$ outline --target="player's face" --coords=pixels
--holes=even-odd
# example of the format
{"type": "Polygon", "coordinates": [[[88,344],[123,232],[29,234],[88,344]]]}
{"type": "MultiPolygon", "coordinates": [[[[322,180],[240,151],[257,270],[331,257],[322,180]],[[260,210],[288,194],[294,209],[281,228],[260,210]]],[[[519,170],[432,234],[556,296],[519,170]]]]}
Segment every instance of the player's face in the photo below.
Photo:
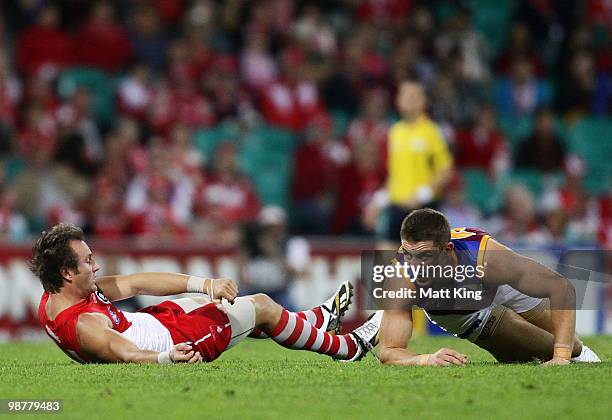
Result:
{"type": "Polygon", "coordinates": [[[72,240],[70,244],[71,247],[77,256],[78,265],[76,271],[70,270],[69,271],[67,276],[79,293],[85,296],[92,292],[96,292],[97,288],[95,281],[95,274],[100,268],[87,244],[83,241],[72,240]]]}
{"type": "Polygon", "coordinates": [[[425,105],[425,97],[422,86],[419,83],[405,82],[401,84],[401,85],[397,95],[396,102],[398,109],[403,116],[412,117],[417,116],[424,111],[425,105]]]}
{"type": "Polygon", "coordinates": [[[437,264],[442,250],[432,241],[410,242],[402,240],[402,248],[406,261],[411,265],[430,265],[437,264]]]}
{"type": "MultiPolygon", "coordinates": [[[[447,246],[440,246],[432,241],[410,242],[402,239],[402,248],[405,260],[409,265],[414,266],[422,265],[426,267],[439,265],[444,266],[449,264],[449,252],[452,248],[452,244],[448,244],[447,246]]],[[[422,284],[430,284],[434,281],[439,281],[439,279],[431,278],[425,275],[421,275],[417,281],[422,284]]]]}

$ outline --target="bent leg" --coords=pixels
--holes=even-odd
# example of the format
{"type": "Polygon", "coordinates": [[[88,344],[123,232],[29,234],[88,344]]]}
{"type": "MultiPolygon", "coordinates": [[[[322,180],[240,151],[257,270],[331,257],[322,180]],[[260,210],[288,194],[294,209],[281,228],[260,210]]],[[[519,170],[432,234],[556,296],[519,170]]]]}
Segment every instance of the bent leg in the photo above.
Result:
{"type": "MultiPolygon", "coordinates": [[[[255,326],[255,310],[251,300],[243,297],[235,298],[233,305],[224,299],[221,304],[229,319],[232,333],[228,349],[234,346],[252,332],[255,326]]],[[[206,294],[202,296],[190,297],[174,299],[170,301],[181,307],[186,314],[213,302],[206,294]]]]}
{"type": "Polygon", "coordinates": [[[527,321],[511,309],[501,306],[493,309],[492,316],[499,320],[495,328],[491,328],[487,334],[481,334],[473,343],[488,351],[500,362],[510,363],[519,362],[528,362],[536,360],[548,360],[552,358],[554,337],[551,333],[527,321]]]}
{"type": "Polygon", "coordinates": [[[255,327],[264,332],[273,340],[284,347],[292,349],[308,350],[342,359],[349,359],[356,355],[359,350],[355,340],[350,334],[340,335],[333,335],[319,329],[297,314],[287,311],[265,294],[257,294],[247,297],[253,302],[255,309],[255,327]]]}
{"type": "MultiPolygon", "coordinates": [[[[552,320],[549,301],[548,299],[543,299],[541,303],[536,307],[530,310],[517,314],[519,315],[528,322],[553,334],[554,330],[552,320]]],[[[577,357],[582,352],[582,342],[576,334],[574,341],[572,353],[572,357],[577,357]]]]}

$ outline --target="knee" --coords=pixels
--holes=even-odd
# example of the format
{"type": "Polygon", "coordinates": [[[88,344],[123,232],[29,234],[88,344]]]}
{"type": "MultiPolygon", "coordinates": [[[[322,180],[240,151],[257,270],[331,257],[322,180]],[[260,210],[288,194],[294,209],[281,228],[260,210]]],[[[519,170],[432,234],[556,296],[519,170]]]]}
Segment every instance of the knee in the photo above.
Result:
{"type": "Polygon", "coordinates": [[[250,296],[250,298],[254,304],[258,320],[265,321],[269,319],[275,314],[277,305],[275,303],[267,294],[260,293],[250,296]]]}

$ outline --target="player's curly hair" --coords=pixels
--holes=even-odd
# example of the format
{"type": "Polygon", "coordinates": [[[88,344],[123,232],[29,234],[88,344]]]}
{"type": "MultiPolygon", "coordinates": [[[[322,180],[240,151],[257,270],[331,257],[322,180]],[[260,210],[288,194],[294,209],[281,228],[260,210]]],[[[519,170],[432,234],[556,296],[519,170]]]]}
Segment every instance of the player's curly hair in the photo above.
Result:
{"type": "Polygon", "coordinates": [[[70,245],[70,240],[83,240],[84,236],[83,231],[79,227],[72,224],[60,223],[52,228],[48,231],[43,231],[40,237],[33,246],[32,251],[33,256],[30,262],[30,269],[40,280],[45,291],[52,293],[57,293],[63,285],[64,280],[62,274],[62,270],[66,269],[77,270],[78,264],[78,257],[70,245]]]}
{"type": "Polygon", "coordinates": [[[432,241],[437,245],[442,247],[450,242],[450,225],[443,213],[429,208],[424,208],[413,211],[406,216],[402,223],[400,233],[401,239],[411,242],[432,241]]]}

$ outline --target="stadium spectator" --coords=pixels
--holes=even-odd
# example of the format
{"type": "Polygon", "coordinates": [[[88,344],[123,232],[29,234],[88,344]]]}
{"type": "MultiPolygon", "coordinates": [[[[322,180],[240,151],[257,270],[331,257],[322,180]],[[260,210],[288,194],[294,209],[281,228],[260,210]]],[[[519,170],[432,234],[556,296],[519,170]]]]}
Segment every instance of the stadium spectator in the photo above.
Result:
{"type": "Polygon", "coordinates": [[[336,234],[342,233],[364,234],[368,229],[361,224],[361,215],[367,203],[371,200],[373,195],[383,184],[386,174],[387,146],[387,135],[389,124],[386,119],[388,112],[388,100],[386,91],[382,88],[375,88],[364,94],[359,116],[348,124],[345,142],[350,150],[350,159],[346,162],[339,162],[338,173],[338,184],[337,201],[332,220],[332,232],[336,234]]]}
{"type": "Polygon", "coordinates": [[[283,209],[277,206],[266,206],[260,211],[256,223],[251,224],[246,227],[242,243],[241,283],[242,293],[267,293],[286,308],[294,307],[289,292],[289,287],[294,279],[307,271],[310,260],[310,246],[304,238],[298,237],[289,237],[287,231],[287,214],[283,209]]]}
{"type": "Polygon", "coordinates": [[[601,222],[600,215],[599,203],[589,195],[584,186],[585,163],[576,156],[570,156],[566,161],[563,168],[565,173],[565,182],[561,185],[549,188],[542,198],[542,207],[548,214],[549,222],[556,223],[564,222],[563,237],[559,231],[560,240],[567,244],[574,244],[583,245],[596,243],[598,231],[601,222]]]}
{"type": "Polygon", "coordinates": [[[356,3],[355,11],[356,18],[360,21],[369,22],[384,27],[388,25],[396,27],[401,27],[409,16],[413,6],[413,0],[367,0],[356,3]]]}
{"type": "Polygon", "coordinates": [[[284,56],[283,61],[286,77],[275,82],[262,92],[261,105],[262,113],[269,124],[278,126],[298,132],[306,127],[314,119],[327,112],[326,111],[314,79],[313,68],[304,59],[301,54],[294,51],[289,51],[284,56]]]}
{"type": "Polygon", "coordinates": [[[124,28],[116,21],[112,3],[104,0],[95,2],[92,7],[88,18],[77,32],[75,37],[74,45],[76,60],[79,65],[96,67],[111,72],[118,70],[127,63],[130,58],[131,53],[128,35],[124,28]]]}
{"type": "Polygon", "coordinates": [[[475,206],[471,205],[467,199],[464,187],[464,182],[460,174],[456,171],[447,187],[440,211],[444,213],[452,227],[470,227],[482,225],[482,220],[480,212],[475,206]]]}
{"type": "MultiPolygon", "coordinates": [[[[118,239],[129,233],[129,218],[123,205],[123,196],[119,194],[118,188],[107,180],[102,178],[92,187],[89,198],[86,205],[87,218],[84,224],[84,231],[103,239],[118,239]]],[[[137,230],[134,228],[132,234],[137,230]]]]}
{"type": "Polygon", "coordinates": [[[54,75],[65,66],[71,64],[73,51],[72,39],[68,33],[60,27],[60,16],[57,7],[50,2],[42,8],[37,17],[35,24],[28,27],[20,34],[16,42],[17,62],[20,71],[29,76],[42,74],[46,77],[54,75]]]}
{"type": "MultiPolygon", "coordinates": [[[[188,234],[188,230],[185,222],[180,219],[181,216],[176,208],[176,204],[178,200],[174,199],[176,186],[168,179],[161,176],[152,176],[147,179],[146,191],[146,203],[143,209],[133,209],[134,205],[130,201],[127,205],[131,205],[130,211],[129,232],[150,240],[167,240],[172,241],[188,234]]],[[[128,193],[132,193],[129,189],[128,193]]]]}
{"type": "Polygon", "coordinates": [[[349,149],[335,139],[331,120],[323,115],[311,122],[305,134],[303,143],[299,146],[295,154],[293,182],[292,188],[294,228],[299,234],[326,234],[330,232],[334,208],[337,204],[338,172],[340,167],[347,164],[350,158],[349,149]]]}
{"type": "Polygon", "coordinates": [[[510,153],[509,148],[502,133],[496,128],[495,115],[494,109],[488,105],[482,105],[477,113],[476,121],[473,127],[456,132],[454,140],[456,164],[460,169],[479,169],[485,171],[494,179],[508,170],[510,165],[510,153]]]}
{"type": "Polygon", "coordinates": [[[72,155],[72,165],[83,173],[87,173],[95,169],[103,157],[103,143],[95,117],[92,114],[91,94],[85,88],[77,88],[68,101],[59,108],[57,113],[58,129],[62,144],[68,142],[77,144],[79,146],[73,148],[69,147],[65,147],[59,152],[60,156],[72,155]],[[75,153],[79,153],[78,157],[75,153]]]}
{"type": "Polygon", "coordinates": [[[351,234],[358,235],[371,232],[369,227],[363,225],[361,216],[367,205],[373,198],[375,193],[383,186],[385,179],[385,166],[381,156],[379,143],[365,141],[355,144],[351,149],[351,160],[338,168],[338,187],[336,204],[333,215],[331,234],[351,234]]]}
{"type": "Polygon", "coordinates": [[[55,149],[57,145],[57,123],[55,115],[45,111],[40,104],[34,102],[24,106],[21,117],[22,121],[18,125],[14,142],[14,151],[20,158],[31,158],[37,148],[55,149]]]}
{"type": "Polygon", "coordinates": [[[191,217],[191,209],[194,187],[190,180],[172,171],[167,159],[169,154],[168,147],[162,143],[162,139],[154,138],[152,143],[147,164],[145,171],[132,179],[127,189],[125,201],[125,206],[130,218],[130,232],[153,237],[160,235],[170,237],[183,235],[187,233],[186,227],[191,217]]]}
{"type": "Polygon", "coordinates": [[[306,48],[309,53],[316,54],[326,58],[331,56],[337,52],[338,44],[335,33],[330,25],[327,24],[322,17],[321,11],[318,5],[312,3],[306,5],[303,11],[293,24],[292,29],[292,34],[295,40],[306,48]]]}
{"type": "Polygon", "coordinates": [[[0,240],[14,242],[22,242],[27,240],[29,231],[27,219],[17,210],[17,196],[15,191],[8,189],[4,186],[0,186],[0,240]]]}
{"type": "Polygon", "coordinates": [[[565,150],[562,140],[556,135],[554,127],[554,114],[550,108],[545,107],[538,110],[536,114],[534,128],[532,133],[520,146],[516,154],[515,159],[517,167],[536,169],[545,173],[549,173],[559,171],[563,169],[565,158],[565,150]]]}
{"type": "Polygon", "coordinates": [[[218,245],[235,246],[240,238],[241,225],[257,218],[260,210],[260,202],[255,189],[250,180],[239,171],[236,146],[230,142],[225,142],[219,146],[212,161],[212,166],[201,185],[197,186],[194,201],[196,219],[194,228],[197,233],[196,238],[205,241],[209,241],[218,245]]]}
{"type": "Polygon", "coordinates": [[[241,53],[240,64],[241,75],[246,84],[257,91],[265,89],[277,80],[279,72],[275,61],[269,51],[269,40],[265,32],[255,32],[250,34],[246,39],[246,45],[241,53]]]}
{"type": "Polygon", "coordinates": [[[572,56],[567,64],[565,72],[560,79],[556,102],[557,109],[571,122],[592,112],[596,112],[601,115],[605,115],[609,110],[612,103],[612,93],[610,93],[609,81],[604,74],[598,77],[596,71],[594,56],[588,52],[583,50],[577,52],[572,56]]]}
{"type": "Polygon", "coordinates": [[[151,104],[151,112],[149,116],[149,122],[156,134],[163,136],[168,135],[170,128],[178,122],[184,123],[191,127],[206,127],[210,126],[214,123],[215,117],[211,101],[198,91],[195,81],[188,78],[178,77],[175,84],[162,83],[158,85],[154,98],[151,104]]]}
{"type": "Polygon", "coordinates": [[[22,86],[21,82],[13,70],[11,64],[10,59],[4,50],[0,46],[0,130],[6,132],[15,127],[17,119],[17,108],[22,98],[22,86]]]}
{"type": "Polygon", "coordinates": [[[522,56],[515,56],[512,61],[510,75],[501,79],[498,86],[497,99],[497,107],[501,114],[514,118],[519,118],[532,115],[538,107],[548,104],[550,100],[550,91],[543,81],[537,78],[532,64],[528,57],[522,56]]]}
{"type": "Polygon", "coordinates": [[[546,230],[542,228],[537,219],[536,204],[533,196],[529,189],[521,184],[513,184],[506,189],[503,214],[491,221],[491,233],[505,243],[534,247],[547,245],[552,241],[546,230]]]}
{"type": "Polygon", "coordinates": [[[200,184],[202,180],[201,169],[205,162],[205,156],[198,150],[192,146],[192,133],[190,128],[186,124],[178,123],[171,129],[169,141],[169,153],[167,159],[175,178],[182,177],[189,178],[194,185],[200,184]]]}
{"type": "MultiPolygon", "coordinates": [[[[391,53],[390,62],[390,71],[392,75],[394,85],[398,85],[409,75],[415,75],[428,87],[434,84],[436,73],[436,63],[432,61],[430,56],[425,54],[423,49],[429,54],[433,54],[432,50],[427,52],[427,48],[431,49],[433,47],[425,45],[427,40],[422,38],[417,34],[408,33],[398,44],[391,53]]],[[[426,22],[421,30],[428,31],[426,22]]],[[[429,17],[420,18],[426,21],[429,17]]]]}
{"type": "Polygon", "coordinates": [[[129,74],[121,81],[118,90],[118,106],[123,115],[131,117],[139,121],[144,121],[147,115],[154,93],[154,89],[152,85],[150,71],[146,64],[142,63],[136,63],[130,70],[129,74]]]}
{"type": "Polygon", "coordinates": [[[249,90],[240,81],[237,70],[238,65],[236,59],[230,55],[219,55],[212,64],[210,68],[202,78],[201,85],[203,91],[207,93],[207,96],[213,99],[213,106],[216,119],[220,121],[234,118],[248,126],[253,126],[258,122],[259,118],[253,102],[253,96],[249,90]]]}
{"type": "Polygon", "coordinates": [[[28,222],[37,227],[43,227],[47,225],[47,220],[66,216],[71,218],[71,220],[82,221],[79,209],[88,192],[89,185],[86,178],[79,175],[68,165],[52,162],[55,151],[53,146],[40,145],[32,152],[27,164],[27,170],[22,172],[15,178],[13,186],[18,198],[18,207],[28,219],[28,222]]]}
{"type": "Polygon", "coordinates": [[[151,68],[156,71],[161,71],[164,66],[165,57],[168,40],[167,36],[163,29],[160,19],[157,13],[154,9],[141,4],[136,9],[131,17],[130,34],[131,47],[136,58],[146,63],[151,68]]]}
{"type": "Polygon", "coordinates": [[[452,127],[461,126],[467,117],[466,112],[467,110],[459,97],[459,93],[452,77],[448,72],[443,72],[438,75],[434,84],[431,99],[431,112],[432,118],[442,127],[447,131],[452,130],[452,127]]]}
{"type": "Polygon", "coordinates": [[[513,61],[517,57],[524,57],[530,62],[535,74],[539,77],[543,76],[544,72],[544,63],[533,42],[530,30],[528,26],[524,21],[519,20],[512,23],[509,34],[509,38],[506,46],[499,54],[495,61],[495,68],[501,74],[506,75],[510,74],[513,61]]]}
{"type": "Polygon", "coordinates": [[[457,50],[462,62],[462,77],[470,81],[477,82],[484,82],[488,80],[490,76],[489,66],[487,64],[489,60],[490,50],[486,38],[478,31],[473,23],[471,14],[469,10],[465,8],[461,8],[452,19],[450,23],[450,30],[442,34],[437,41],[438,44],[449,43],[449,50],[457,50]],[[446,34],[450,39],[446,40],[442,39],[446,34]]]}
{"type": "Polygon", "coordinates": [[[376,161],[381,167],[385,165],[387,153],[387,132],[389,128],[389,124],[387,120],[389,109],[388,103],[389,101],[387,93],[383,88],[374,88],[369,91],[364,93],[358,117],[350,122],[347,128],[346,135],[346,142],[349,148],[353,149],[364,143],[372,143],[373,149],[378,151],[376,161]]]}

